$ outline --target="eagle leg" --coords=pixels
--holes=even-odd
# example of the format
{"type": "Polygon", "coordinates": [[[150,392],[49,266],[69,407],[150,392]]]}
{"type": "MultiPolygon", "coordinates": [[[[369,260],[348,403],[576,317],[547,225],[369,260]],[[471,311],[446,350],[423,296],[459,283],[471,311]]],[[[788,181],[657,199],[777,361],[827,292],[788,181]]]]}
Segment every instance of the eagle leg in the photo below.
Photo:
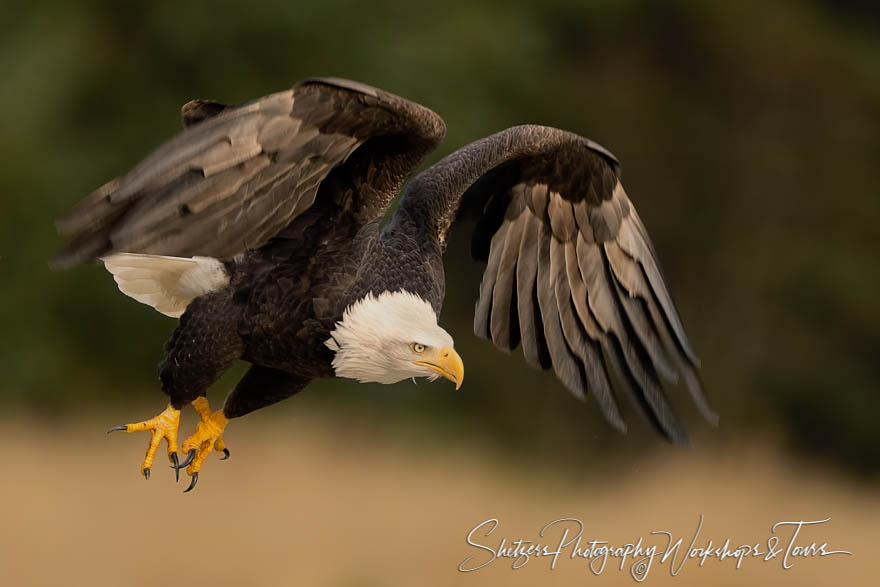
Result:
{"type": "Polygon", "coordinates": [[[181,466],[188,465],[186,471],[192,478],[189,487],[183,492],[188,492],[194,488],[198,479],[198,474],[203,463],[212,450],[224,453],[223,461],[230,455],[221,436],[229,420],[225,415],[222,409],[212,413],[207,398],[199,397],[191,403],[200,417],[200,421],[194,434],[185,440],[181,449],[188,454],[187,459],[181,466]]]}
{"type": "Polygon", "coordinates": [[[141,422],[112,427],[108,432],[123,431],[130,433],[147,430],[151,432],[151,438],[144,461],[141,466],[141,473],[148,481],[155,455],[163,438],[167,441],[167,455],[177,472],[178,464],[178,452],[177,437],[180,415],[180,411],[169,404],[165,410],[155,417],[141,422]]]}

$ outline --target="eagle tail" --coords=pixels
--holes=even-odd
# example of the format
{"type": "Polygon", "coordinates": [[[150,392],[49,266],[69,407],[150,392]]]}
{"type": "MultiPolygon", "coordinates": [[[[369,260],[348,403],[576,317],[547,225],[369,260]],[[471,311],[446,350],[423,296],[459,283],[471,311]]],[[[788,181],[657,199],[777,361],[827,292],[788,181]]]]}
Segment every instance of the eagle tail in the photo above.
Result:
{"type": "Polygon", "coordinates": [[[122,292],[136,300],[152,307],[161,313],[170,317],[179,318],[192,300],[200,296],[220,289],[229,283],[229,275],[222,262],[211,257],[191,257],[191,258],[129,253],[118,253],[101,258],[122,292]]]}

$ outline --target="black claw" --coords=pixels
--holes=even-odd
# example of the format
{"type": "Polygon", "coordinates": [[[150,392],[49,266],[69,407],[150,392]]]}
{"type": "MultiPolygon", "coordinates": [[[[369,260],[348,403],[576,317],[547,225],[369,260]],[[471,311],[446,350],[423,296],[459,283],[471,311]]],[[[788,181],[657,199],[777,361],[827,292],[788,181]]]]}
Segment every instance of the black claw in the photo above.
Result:
{"type": "Polygon", "coordinates": [[[144,475],[146,480],[149,480],[150,476],[150,472],[152,471],[148,467],[143,469],[143,475],[144,475]]]}
{"type": "Polygon", "coordinates": [[[195,457],[196,453],[196,449],[190,449],[184,462],[180,463],[179,468],[183,468],[188,466],[192,462],[195,457]]]}
{"type": "Polygon", "coordinates": [[[190,491],[195,487],[198,480],[198,472],[194,472],[192,476],[191,481],[189,487],[183,492],[185,493],[190,491]]]}
{"type": "Polygon", "coordinates": [[[115,426],[106,431],[108,435],[112,432],[117,431],[124,431],[128,430],[126,425],[122,425],[120,426],[115,426]]]}
{"type": "Polygon", "coordinates": [[[224,448],[223,450],[224,456],[219,460],[227,460],[230,456],[230,452],[228,449],[224,448]]]}
{"type": "Polygon", "coordinates": [[[179,476],[180,466],[178,457],[177,453],[171,453],[171,459],[173,463],[172,467],[175,471],[175,478],[176,482],[179,482],[179,476]]]}

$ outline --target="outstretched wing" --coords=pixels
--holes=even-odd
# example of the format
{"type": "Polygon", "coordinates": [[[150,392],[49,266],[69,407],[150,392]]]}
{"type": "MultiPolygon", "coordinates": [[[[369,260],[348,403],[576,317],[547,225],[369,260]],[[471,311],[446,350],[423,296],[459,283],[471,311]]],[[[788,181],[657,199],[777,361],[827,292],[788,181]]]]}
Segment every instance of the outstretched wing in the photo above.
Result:
{"type": "Polygon", "coordinates": [[[57,226],[74,239],[53,261],[56,266],[70,266],[87,259],[122,251],[181,256],[207,256],[224,259],[261,246],[312,205],[325,178],[357,150],[366,154],[341,183],[354,189],[355,201],[342,203],[356,222],[366,222],[382,215],[406,177],[445,134],[443,122],[435,113],[417,104],[357,82],[330,78],[305,81],[289,90],[276,93],[237,107],[201,100],[188,103],[181,109],[185,130],[154,151],[129,172],[109,182],[80,202],[57,226]]]}
{"type": "Polygon", "coordinates": [[[686,445],[687,437],[664,393],[660,378],[675,381],[679,372],[701,412],[710,420],[715,420],[696,373],[698,363],[665,283],[647,232],[619,181],[617,160],[604,148],[577,135],[546,127],[522,125],[468,145],[414,179],[400,207],[404,214],[430,209],[430,218],[424,228],[434,231],[442,246],[455,216],[474,211],[478,219],[472,242],[473,255],[487,262],[473,321],[476,335],[491,340],[498,348],[509,351],[521,343],[526,361],[535,368],[551,369],[570,392],[582,399],[589,388],[608,421],[621,430],[625,429],[609,374],[609,363],[648,420],[667,438],[686,445]]]}

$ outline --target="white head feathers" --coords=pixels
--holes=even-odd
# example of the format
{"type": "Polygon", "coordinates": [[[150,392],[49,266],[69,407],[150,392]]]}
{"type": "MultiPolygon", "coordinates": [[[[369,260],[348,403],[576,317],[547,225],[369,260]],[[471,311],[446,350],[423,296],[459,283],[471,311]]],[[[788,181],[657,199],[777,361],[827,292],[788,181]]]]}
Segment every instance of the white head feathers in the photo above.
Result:
{"type": "Polygon", "coordinates": [[[418,296],[404,290],[391,293],[387,291],[375,296],[371,293],[347,308],[325,345],[336,353],[332,365],[337,376],[356,379],[362,382],[392,383],[423,374],[413,372],[411,345],[415,344],[439,348],[446,347],[453,348],[453,339],[447,332],[438,326],[436,314],[430,304],[418,296]]]}

